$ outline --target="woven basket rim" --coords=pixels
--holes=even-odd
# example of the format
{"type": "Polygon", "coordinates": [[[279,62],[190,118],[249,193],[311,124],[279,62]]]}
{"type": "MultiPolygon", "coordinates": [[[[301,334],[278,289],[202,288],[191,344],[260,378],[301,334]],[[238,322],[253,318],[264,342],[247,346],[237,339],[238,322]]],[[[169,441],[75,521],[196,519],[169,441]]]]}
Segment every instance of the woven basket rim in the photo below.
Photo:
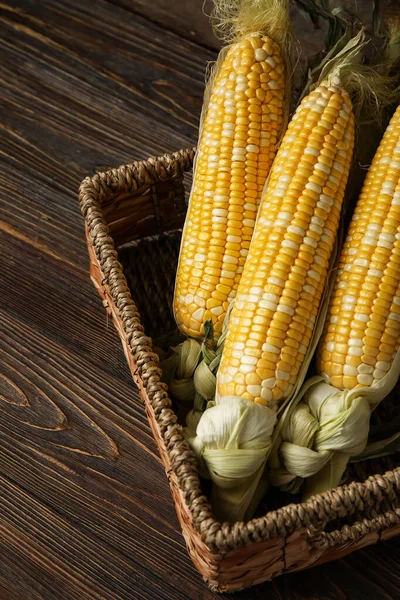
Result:
{"type": "MultiPolygon", "coordinates": [[[[372,509],[378,511],[383,502],[393,502],[400,494],[400,467],[381,475],[372,475],[364,482],[353,482],[312,497],[307,502],[288,505],[246,522],[239,522],[232,524],[217,522],[213,516],[210,504],[202,491],[194,455],[184,439],[183,429],[178,423],[169,398],[166,385],[160,382],[161,371],[158,356],[152,349],[152,341],[145,333],[121,267],[116,249],[101,210],[101,202],[120,192],[134,192],[144,186],[178,177],[191,170],[195,151],[195,147],[143,161],[137,161],[84,179],[80,185],[79,198],[81,208],[95,252],[103,273],[105,282],[118,309],[127,339],[151,404],[180,489],[191,516],[194,527],[210,550],[215,553],[232,551],[256,542],[278,537],[285,538],[296,531],[308,530],[312,533],[322,532],[328,521],[372,509]]],[[[336,535],[340,543],[340,529],[336,535]]]]}

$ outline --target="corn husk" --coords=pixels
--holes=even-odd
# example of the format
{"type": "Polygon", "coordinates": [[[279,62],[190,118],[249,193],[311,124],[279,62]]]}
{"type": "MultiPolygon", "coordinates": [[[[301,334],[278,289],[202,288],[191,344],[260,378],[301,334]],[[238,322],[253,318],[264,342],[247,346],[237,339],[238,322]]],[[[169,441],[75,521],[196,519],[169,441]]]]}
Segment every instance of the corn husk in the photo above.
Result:
{"type": "Polygon", "coordinates": [[[216,404],[205,411],[198,423],[195,436],[187,438],[196,455],[200,468],[200,473],[213,481],[212,501],[215,517],[222,521],[237,521],[250,517],[260,498],[255,497],[264,470],[266,457],[270,449],[273,429],[276,421],[276,412],[271,409],[237,397],[224,397],[216,404]]]}
{"type": "Polygon", "coordinates": [[[374,0],[374,5],[372,21],[374,33],[384,38],[386,43],[385,52],[385,65],[388,65],[390,71],[395,71],[399,69],[400,49],[400,9],[398,0],[374,0]]]}
{"type": "MultiPolygon", "coordinates": [[[[350,407],[354,406],[359,415],[354,424],[349,422],[347,431],[339,431],[337,437],[326,444],[336,449],[327,465],[318,473],[307,480],[304,493],[304,498],[337,486],[340,482],[350,457],[357,455],[366,450],[369,431],[369,418],[367,418],[367,407],[369,411],[369,415],[392,390],[396,384],[400,374],[400,351],[399,349],[389,373],[374,386],[367,388],[361,388],[347,392],[341,392],[341,400],[345,396],[350,407]],[[361,407],[364,402],[365,420],[360,417],[361,407]],[[365,441],[357,446],[356,440],[364,437],[365,441]]],[[[377,455],[383,450],[385,443],[377,442],[369,449],[371,459],[373,454],[377,455]]],[[[342,416],[338,411],[336,418],[338,423],[342,416]]],[[[389,439],[385,442],[389,445],[389,439]]]]}
{"type": "Polygon", "coordinates": [[[205,338],[201,346],[202,358],[194,373],[193,380],[195,391],[195,396],[192,411],[191,409],[186,418],[186,424],[185,435],[192,438],[195,434],[196,428],[202,414],[210,402],[214,401],[216,389],[216,376],[221,358],[227,329],[227,325],[231,311],[232,304],[225,318],[221,335],[216,341],[214,337],[212,321],[205,322],[205,338]]]}
{"type": "Polygon", "coordinates": [[[358,460],[383,456],[395,451],[397,446],[400,448],[400,434],[395,434],[389,438],[372,443],[367,446],[371,413],[395,386],[400,374],[400,349],[388,374],[374,386],[361,388],[349,391],[341,391],[325,383],[322,377],[317,376],[312,378],[305,383],[300,393],[286,410],[279,423],[279,435],[275,441],[270,463],[269,477],[272,484],[292,493],[297,493],[305,480],[304,499],[308,497],[339,485],[349,459],[358,455],[358,460]]]}
{"type": "Polygon", "coordinates": [[[184,419],[189,410],[192,409],[195,398],[196,392],[193,378],[195,370],[198,365],[201,358],[201,343],[193,339],[189,338],[175,347],[171,348],[172,354],[167,358],[161,362],[162,376],[161,380],[168,385],[169,392],[172,398],[176,401],[179,420],[184,419]]]}
{"type": "Polygon", "coordinates": [[[368,437],[371,408],[367,397],[357,392],[343,392],[325,383],[321,377],[312,377],[304,386],[298,397],[292,403],[280,424],[280,435],[274,450],[274,458],[269,475],[271,482],[282,489],[294,493],[298,491],[304,480],[318,473],[318,478],[313,483],[313,493],[318,493],[317,485],[335,487],[340,481],[349,457],[364,450],[368,437]],[[338,456],[338,464],[332,460],[335,454],[347,454],[347,460],[338,456]],[[329,464],[329,469],[323,470],[329,464]],[[328,485],[334,481],[335,485],[328,485]]]}
{"type": "Polygon", "coordinates": [[[213,326],[211,320],[205,324],[205,338],[202,344],[202,359],[194,374],[194,382],[196,390],[206,401],[215,399],[216,383],[216,375],[222,354],[224,342],[226,337],[227,327],[232,307],[232,303],[225,317],[221,335],[217,340],[214,339],[213,326]]]}

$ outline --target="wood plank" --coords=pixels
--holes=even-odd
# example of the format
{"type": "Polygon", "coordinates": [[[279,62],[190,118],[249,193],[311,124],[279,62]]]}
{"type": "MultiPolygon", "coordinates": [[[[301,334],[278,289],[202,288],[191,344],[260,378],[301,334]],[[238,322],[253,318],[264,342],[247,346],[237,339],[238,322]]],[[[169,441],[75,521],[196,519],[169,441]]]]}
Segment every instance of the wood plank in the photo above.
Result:
{"type": "MultiPolygon", "coordinates": [[[[74,586],[65,598],[93,598],[95,591],[105,598],[130,598],[125,582],[134,576],[143,581],[142,597],[163,597],[162,589],[172,597],[186,598],[185,591],[197,577],[184,548],[166,481],[147,422],[142,405],[128,373],[116,334],[110,336],[114,346],[107,349],[102,359],[86,360],[79,335],[73,337],[66,348],[54,334],[55,323],[42,321],[28,323],[25,319],[26,308],[17,300],[14,315],[7,311],[8,300],[1,310],[0,440],[1,502],[2,548],[10,544],[23,554],[30,546],[31,558],[43,565],[43,571],[39,570],[39,581],[47,580],[50,570],[56,580],[60,577],[70,584],[72,573],[82,568],[82,581],[74,581],[74,586]],[[103,590],[95,581],[110,578],[113,572],[117,582],[109,582],[103,590]],[[93,560],[107,575],[99,573],[90,581],[93,560]],[[169,584],[164,579],[164,570],[169,570],[169,584]],[[154,565],[155,547],[159,554],[154,565]],[[111,364],[107,363],[107,355],[112,355],[111,364]]],[[[95,303],[99,329],[103,331],[96,341],[94,321],[77,327],[73,317],[81,311],[79,296],[69,300],[73,310],[67,312],[60,329],[84,333],[84,338],[94,349],[104,334],[104,315],[100,303],[95,303]]],[[[66,298],[57,294],[55,298],[58,308],[44,304],[47,291],[31,283],[28,276],[31,266],[29,261],[20,269],[22,293],[28,295],[32,306],[45,305],[50,316],[62,312],[66,298]]],[[[30,254],[33,261],[38,260],[37,250],[19,242],[14,244],[13,254],[20,259],[30,254]]],[[[5,296],[12,295],[12,270],[1,272],[0,284],[5,296]]],[[[63,268],[51,257],[42,257],[42,268],[54,272],[63,268]]],[[[1,255],[13,240],[2,240],[1,255]]],[[[86,281],[88,295],[95,293],[86,281]]]]}
{"type": "Polygon", "coordinates": [[[81,180],[100,166],[122,164],[191,146],[196,142],[198,120],[202,103],[205,66],[215,55],[152,25],[133,15],[99,0],[92,16],[89,4],[84,3],[78,9],[76,3],[49,1],[37,3],[26,0],[18,0],[0,6],[1,36],[0,84],[2,88],[3,104],[0,128],[2,139],[2,168],[0,174],[0,186],[8,191],[0,196],[0,227],[68,260],[83,267],[87,256],[80,243],[82,229],[75,193],[81,180]],[[160,47],[165,48],[160,61],[160,47]]]}
{"type": "Polygon", "coordinates": [[[151,22],[153,22],[177,34],[186,39],[189,39],[202,46],[213,49],[220,49],[221,43],[214,34],[210,25],[210,21],[209,17],[213,5],[212,0],[181,0],[179,3],[179,10],[175,9],[168,0],[158,0],[150,3],[145,0],[110,0],[117,6],[122,7],[135,14],[146,17],[151,22]]]}
{"type": "Polygon", "coordinates": [[[186,589],[198,585],[198,577],[187,556],[166,481],[137,391],[133,386],[118,339],[111,329],[87,275],[88,261],[76,193],[81,179],[99,165],[115,165],[193,144],[202,101],[204,64],[214,56],[151,26],[145,22],[99,1],[95,15],[78,11],[76,3],[20,1],[1,5],[0,77],[4,94],[1,129],[3,159],[0,170],[1,234],[1,287],[4,291],[1,304],[0,463],[4,501],[1,511],[1,554],[11,558],[2,562],[0,581],[11,598],[138,598],[186,597],[186,589]],[[167,48],[160,62],[159,44],[167,48]]]}

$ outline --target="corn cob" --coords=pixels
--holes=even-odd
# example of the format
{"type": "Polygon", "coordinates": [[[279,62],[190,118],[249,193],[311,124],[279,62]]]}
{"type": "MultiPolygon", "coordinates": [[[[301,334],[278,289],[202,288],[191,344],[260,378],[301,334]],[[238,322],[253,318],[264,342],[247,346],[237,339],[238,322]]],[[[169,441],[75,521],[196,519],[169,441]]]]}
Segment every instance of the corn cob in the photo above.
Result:
{"type": "Polygon", "coordinates": [[[217,396],[236,396],[276,409],[277,405],[291,394],[309,346],[327,276],[329,263],[338,227],[342,202],[349,172],[354,142],[354,119],[351,102],[347,93],[337,85],[325,81],[302,101],[285,135],[271,171],[267,190],[262,200],[257,223],[230,320],[217,381],[217,396]]]}
{"type": "Polygon", "coordinates": [[[327,299],[321,300],[327,286],[327,274],[335,256],[336,237],[354,144],[354,110],[348,93],[354,92],[364,98],[369,90],[360,68],[356,69],[364,43],[364,34],[361,30],[355,38],[349,39],[347,32],[338,53],[330,56],[324,63],[317,86],[301,102],[284,136],[270,173],[267,188],[263,194],[252,240],[235,301],[232,305],[218,374],[215,404],[205,410],[194,432],[188,438],[204,475],[213,479],[212,502],[219,519],[233,521],[251,516],[264,490],[263,476],[266,463],[271,457],[275,462],[277,443],[282,428],[274,429],[283,402],[288,406],[282,414],[287,415],[298,400],[298,392],[306,373],[326,311],[327,299]]]}
{"type": "Polygon", "coordinates": [[[334,487],[339,484],[350,457],[362,453],[367,443],[371,411],[393,388],[400,373],[400,120],[400,106],[392,118],[371,165],[353,215],[338,264],[324,327],[317,351],[316,369],[318,376],[307,382],[293,404],[293,409],[287,412],[280,425],[281,438],[276,443],[270,459],[270,481],[286,490],[297,491],[305,478],[304,493],[306,497],[334,487]]]}
{"type": "Polygon", "coordinates": [[[348,390],[374,385],[384,378],[390,370],[400,345],[400,106],[391,120],[370,168],[353,216],[340,258],[338,271],[324,332],[319,345],[317,360],[317,369],[327,382],[337,389],[348,390]]]}
{"type": "Polygon", "coordinates": [[[273,160],[284,121],[285,87],[284,60],[279,46],[270,37],[256,33],[247,35],[229,47],[216,76],[204,118],[197,152],[194,179],[183,235],[175,288],[174,311],[178,326],[187,336],[198,337],[204,336],[204,322],[212,320],[216,337],[220,335],[227,310],[236,293],[252,236],[261,194],[273,160]]]}

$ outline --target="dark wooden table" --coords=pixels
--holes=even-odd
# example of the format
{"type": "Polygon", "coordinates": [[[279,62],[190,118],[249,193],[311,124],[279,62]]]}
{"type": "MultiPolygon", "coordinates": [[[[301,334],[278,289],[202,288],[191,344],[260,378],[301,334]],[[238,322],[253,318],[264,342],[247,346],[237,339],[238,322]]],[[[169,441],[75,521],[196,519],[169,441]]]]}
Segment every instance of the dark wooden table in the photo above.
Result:
{"type": "MultiPolygon", "coordinates": [[[[191,146],[196,140],[206,62],[215,59],[217,43],[201,10],[202,0],[91,0],[4,0],[0,4],[1,85],[0,246],[0,600],[50,600],[211,599],[215,595],[208,591],[187,556],[164,475],[136,388],[131,380],[118,339],[90,282],[82,221],[77,204],[77,189],[81,179],[99,169],[191,146]]],[[[365,550],[336,563],[286,577],[230,597],[252,599],[400,599],[400,541],[394,540],[365,550]]],[[[310,33],[308,46],[319,44],[321,33],[310,33]]],[[[302,19],[300,29],[308,26],[302,19]]]]}

